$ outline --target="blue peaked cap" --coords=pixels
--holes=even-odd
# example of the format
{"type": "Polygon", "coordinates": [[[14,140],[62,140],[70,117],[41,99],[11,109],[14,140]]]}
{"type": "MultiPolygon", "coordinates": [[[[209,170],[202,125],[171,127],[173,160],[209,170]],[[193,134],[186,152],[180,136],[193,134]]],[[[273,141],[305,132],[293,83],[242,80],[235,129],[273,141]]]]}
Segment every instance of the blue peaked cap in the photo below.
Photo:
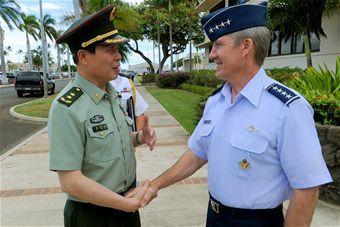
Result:
{"type": "Polygon", "coordinates": [[[212,13],[202,17],[201,21],[203,28],[209,39],[213,42],[220,37],[224,35],[242,30],[253,27],[262,26],[266,26],[267,22],[267,7],[262,5],[242,4],[228,7],[220,9],[212,13]]]}

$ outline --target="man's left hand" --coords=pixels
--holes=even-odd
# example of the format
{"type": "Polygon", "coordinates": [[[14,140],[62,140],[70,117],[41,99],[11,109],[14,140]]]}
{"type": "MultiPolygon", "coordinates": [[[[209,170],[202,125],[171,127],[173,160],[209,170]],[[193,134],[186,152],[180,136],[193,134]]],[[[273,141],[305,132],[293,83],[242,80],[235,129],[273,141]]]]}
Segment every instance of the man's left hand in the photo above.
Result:
{"type": "Polygon", "coordinates": [[[142,131],[143,138],[142,141],[144,141],[149,147],[149,148],[151,152],[154,148],[156,141],[156,136],[155,131],[149,124],[149,120],[148,116],[145,115],[144,118],[144,125],[141,131],[142,131]]]}

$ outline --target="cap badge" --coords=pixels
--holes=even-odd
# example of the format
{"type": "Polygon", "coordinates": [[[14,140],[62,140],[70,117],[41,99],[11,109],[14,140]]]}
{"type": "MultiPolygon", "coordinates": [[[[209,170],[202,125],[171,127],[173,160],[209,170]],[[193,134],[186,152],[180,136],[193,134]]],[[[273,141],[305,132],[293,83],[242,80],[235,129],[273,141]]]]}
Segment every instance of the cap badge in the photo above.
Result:
{"type": "Polygon", "coordinates": [[[110,15],[109,21],[113,21],[115,19],[116,15],[116,7],[114,7],[111,12],[110,15]]]}

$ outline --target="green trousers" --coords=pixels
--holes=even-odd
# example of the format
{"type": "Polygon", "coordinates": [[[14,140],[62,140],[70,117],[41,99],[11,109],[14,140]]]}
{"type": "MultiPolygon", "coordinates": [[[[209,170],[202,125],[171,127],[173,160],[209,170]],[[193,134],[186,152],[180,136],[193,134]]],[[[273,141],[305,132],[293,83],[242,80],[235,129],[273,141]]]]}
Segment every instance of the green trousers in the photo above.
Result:
{"type": "Polygon", "coordinates": [[[139,213],[138,211],[129,213],[119,210],[103,207],[87,203],[83,203],[70,200],[67,200],[65,205],[64,212],[64,223],[65,227],[141,227],[139,213]]]}

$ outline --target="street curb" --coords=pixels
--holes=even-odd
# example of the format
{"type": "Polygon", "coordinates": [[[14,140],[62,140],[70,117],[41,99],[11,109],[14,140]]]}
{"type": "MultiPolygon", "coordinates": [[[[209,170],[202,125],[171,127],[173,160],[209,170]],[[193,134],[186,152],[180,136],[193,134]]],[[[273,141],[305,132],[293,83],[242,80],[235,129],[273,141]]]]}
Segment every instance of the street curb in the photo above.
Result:
{"type": "Polygon", "coordinates": [[[32,135],[14,147],[7,151],[1,155],[1,162],[3,161],[10,156],[13,155],[14,152],[18,150],[22,147],[24,146],[35,138],[39,135],[46,131],[47,127],[47,126],[45,127],[32,135]]]}
{"type": "Polygon", "coordinates": [[[0,85],[0,88],[13,87],[15,85],[13,84],[9,84],[5,85],[0,85]]]}
{"type": "Polygon", "coordinates": [[[11,116],[12,115],[15,118],[24,120],[28,121],[39,122],[46,122],[46,124],[48,120],[47,118],[35,117],[24,115],[20,114],[14,111],[16,110],[13,110],[17,107],[25,105],[35,101],[37,100],[35,100],[28,102],[24,103],[11,107],[9,112],[11,116]]]}

